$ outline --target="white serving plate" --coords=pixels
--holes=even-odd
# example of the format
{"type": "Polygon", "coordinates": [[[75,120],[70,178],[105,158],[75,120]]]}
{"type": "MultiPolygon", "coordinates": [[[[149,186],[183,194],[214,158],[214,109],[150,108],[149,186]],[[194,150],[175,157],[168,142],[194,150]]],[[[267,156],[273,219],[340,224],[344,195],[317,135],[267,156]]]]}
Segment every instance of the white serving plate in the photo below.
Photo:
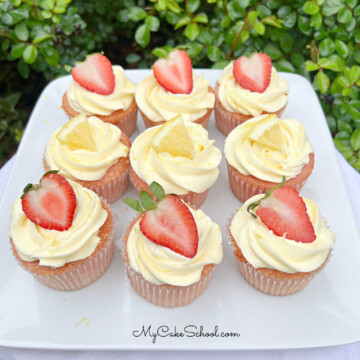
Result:
{"type": "MultiPolygon", "coordinates": [[[[289,103],[282,118],[293,117],[304,123],[315,153],[315,169],[302,190],[303,195],[316,201],[337,237],[335,249],[329,265],[300,293],[286,297],[272,297],[259,292],[248,285],[239,272],[226,238],[226,227],[229,218],[241,204],[232,194],[228,184],[226,165],[223,158],[220,168],[220,176],[212,188],[202,208],[223,230],[224,257],[222,263],[218,265],[207,291],[193,303],[183,308],[166,309],[150,304],[138,296],[131,288],[126,276],[119,248],[123,234],[135,213],[120,200],[111,205],[116,221],[115,236],[117,247],[112,264],[105,275],[90,287],[74,292],[58,292],[45,287],[18,266],[11,253],[8,238],[11,206],[28,182],[37,183],[43,173],[42,156],[50,134],[68,120],[61,107],[61,97],[72,77],[68,76],[52,81],[43,91],[34,109],[24,135],[0,205],[1,232],[0,253],[0,346],[55,349],[175,349],[182,350],[263,349],[302,348],[345,344],[360,340],[360,282],[359,278],[360,244],[358,230],[323,112],[310,83],[303,77],[292,74],[282,74],[290,85],[289,103]],[[200,332],[201,325],[204,333],[213,333],[218,326],[217,334],[233,332],[240,333],[239,337],[220,337],[189,336],[193,330],[200,332]],[[160,326],[167,326],[168,330],[158,335],[154,344],[151,335],[133,336],[144,327],[155,333],[160,326]],[[184,336],[169,336],[176,331],[184,336]]],[[[213,114],[208,129],[217,146],[223,150],[225,136],[216,128],[213,114]]],[[[149,70],[127,71],[127,76],[137,83],[148,74],[149,70]]],[[[213,86],[221,72],[217,70],[196,70],[197,74],[203,72],[213,86]]],[[[139,115],[137,131],[131,136],[132,141],[145,128],[139,115]]],[[[130,184],[125,195],[136,197],[135,189],[130,184]]]]}

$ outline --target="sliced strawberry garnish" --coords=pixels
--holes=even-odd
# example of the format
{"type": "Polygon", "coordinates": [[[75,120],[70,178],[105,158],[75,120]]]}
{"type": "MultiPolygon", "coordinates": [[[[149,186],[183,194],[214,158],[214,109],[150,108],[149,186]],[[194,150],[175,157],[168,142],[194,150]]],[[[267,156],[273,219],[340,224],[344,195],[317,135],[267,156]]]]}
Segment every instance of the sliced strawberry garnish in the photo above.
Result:
{"type": "Polygon", "coordinates": [[[53,230],[63,231],[69,229],[72,223],[76,206],[76,197],[73,189],[69,183],[64,177],[52,172],[44,174],[39,185],[34,185],[30,184],[25,187],[23,196],[22,197],[22,208],[25,214],[30,220],[43,228],[53,230]]]}
{"type": "Polygon", "coordinates": [[[190,94],[193,88],[192,66],[190,56],[183,50],[175,50],[169,54],[169,56],[165,59],[162,58],[157,60],[153,66],[153,72],[156,79],[160,85],[170,92],[177,94],[190,94]]]}
{"type": "Polygon", "coordinates": [[[256,213],[264,224],[278,236],[284,236],[288,239],[294,240],[298,242],[309,243],[313,242],[316,237],[313,226],[308,215],[305,202],[296,190],[290,187],[284,186],[273,191],[269,197],[265,198],[261,201],[256,213]]]}
{"type": "Polygon", "coordinates": [[[147,211],[140,222],[140,230],[146,237],[155,243],[168,248],[177,253],[189,258],[192,258],[196,255],[198,246],[198,232],[194,218],[189,209],[177,196],[170,195],[159,201],[155,209],[147,211]]]}
{"type": "Polygon", "coordinates": [[[240,86],[253,92],[257,92],[261,93],[264,92],[270,83],[272,67],[272,63],[270,58],[267,54],[261,53],[256,53],[258,54],[253,54],[250,58],[246,57],[241,57],[236,60],[233,65],[233,74],[237,82],[240,86]]]}
{"type": "Polygon", "coordinates": [[[72,77],[77,83],[85,88],[90,91],[103,95],[107,95],[111,94],[114,90],[115,86],[115,77],[111,63],[104,55],[98,54],[93,54],[86,58],[85,62],[80,63],[76,63],[75,67],[72,70],[72,77]]]}

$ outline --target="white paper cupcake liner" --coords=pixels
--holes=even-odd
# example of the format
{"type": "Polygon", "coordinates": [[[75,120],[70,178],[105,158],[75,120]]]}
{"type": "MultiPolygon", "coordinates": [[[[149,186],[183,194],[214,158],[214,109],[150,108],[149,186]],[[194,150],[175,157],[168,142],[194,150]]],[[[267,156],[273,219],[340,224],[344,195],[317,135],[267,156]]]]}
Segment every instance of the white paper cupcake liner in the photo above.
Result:
{"type": "Polygon", "coordinates": [[[332,253],[332,249],[330,250],[328,255],[323,264],[318,268],[312,271],[297,277],[290,276],[288,279],[277,279],[265,273],[260,269],[253,267],[250,263],[241,261],[236,255],[235,252],[240,250],[235,243],[233,237],[230,231],[231,222],[235,214],[233,214],[229,220],[227,228],[228,242],[234,253],[238,268],[245,280],[252,286],[263,293],[275,296],[285,296],[294,294],[305,288],[316,275],[323,269],[324,269],[331,257],[332,253]]]}
{"type": "MultiPolygon", "coordinates": [[[[263,186],[259,185],[255,185],[251,183],[234,168],[227,162],[228,174],[229,181],[230,187],[234,195],[243,203],[250,198],[255,195],[259,194],[263,194],[270,190],[270,189],[276,185],[271,184],[267,184],[263,186]]],[[[304,180],[294,184],[292,183],[291,187],[300,192],[306,181],[308,177],[307,176],[304,180]]],[[[289,185],[285,183],[285,185],[289,185]]]]}
{"type": "Polygon", "coordinates": [[[137,124],[137,119],[138,111],[137,106],[134,111],[125,116],[120,120],[116,123],[113,124],[115,125],[129,137],[131,136],[135,129],[137,124]]]}
{"type": "Polygon", "coordinates": [[[137,294],[144,298],[146,300],[156,305],[166,307],[175,307],[184,306],[192,302],[206,290],[212,276],[215,265],[213,268],[207,275],[203,277],[197,282],[188,286],[180,287],[182,286],[164,285],[159,285],[153,284],[146,280],[144,278],[141,274],[139,274],[132,269],[129,264],[126,264],[126,270],[131,285],[137,294]]]}

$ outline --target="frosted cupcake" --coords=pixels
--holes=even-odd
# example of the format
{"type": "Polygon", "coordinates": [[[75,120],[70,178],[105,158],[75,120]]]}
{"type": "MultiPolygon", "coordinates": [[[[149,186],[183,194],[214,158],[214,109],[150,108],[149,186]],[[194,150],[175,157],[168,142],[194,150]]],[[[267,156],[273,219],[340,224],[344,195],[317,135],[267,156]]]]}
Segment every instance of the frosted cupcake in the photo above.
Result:
{"type": "Polygon", "coordinates": [[[335,241],[335,235],[328,229],[326,220],[322,217],[316,204],[311,200],[301,197],[293,188],[285,187],[275,190],[272,194],[262,195],[257,195],[245,202],[232,219],[229,231],[230,244],[233,248],[239,270],[250,285],[263,292],[272,295],[288,295],[296,293],[306,287],[310,282],[328,263],[335,241]]]}
{"type": "MultiPolygon", "coordinates": [[[[153,183],[150,187],[159,200],[156,205],[149,193],[147,199],[142,198],[142,204],[145,208],[144,212],[133,220],[124,238],[123,255],[128,277],[131,285],[136,292],[147,301],[160,306],[170,307],[183,306],[188,304],[194,300],[206,290],[216,265],[221,261],[223,256],[221,230],[203,211],[193,209],[187,205],[174,195],[164,197],[164,192],[158,184],[153,183]]],[[[140,203],[134,204],[133,199],[129,203],[126,198],[124,201],[138,211],[143,211],[140,203]]]]}
{"type": "Polygon", "coordinates": [[[129,176],[129,149],[131,144],[129,138],[117,127],[111,124],[105,123],[96,117],[92,117],[88,118],[83,114],[74,118],[53,133],[50,138],[46,150],[44,160],[44,167],[46,171],[51,170],[60,170],[60,174],[79,183],[81,185],[90,189],[106,200],[111,203],[118,199],[124,192],[128,184],[129,176]]]}
{"type": "Polygon", "coordinates": [[[143,190],[149,191],[149,185],[154,181],[158,182],[164,189],[166,194],[176,194],[190,205],[197,208],[204,202],[209,189],[217,179],[219,172],[218,166],[221,160],[221,152],[214,144],[214,140],[209,140],[207,131],[201,125],[190,122],[183,122],[180,117],[160,126],[147,129],[135,139],[130,151],[130,160],[131,164],[130,177],[139,194],[143,190]]]}
{"type": "Polygon", "coordinates": [[[227,163],[230,187],[235,196],[242,202],[255,195],[264,193],[280,183],[284,175],[286,179],[286,185],[300,191],[313,169],[314,165],[314,154],[312,146],[306,134],[304,126],[298,121],[294,119],[279,119],[274,115],[262,115],[249,120],[235,128],[228,136],[225,141],[225,155],[227,163]]]}
{"type": "Polygon", "coordinates": [[[70,180],[69,181],[57,174],[50,173],[44,175],[39,185],[28,185],[24,190],[24,195],[16,200],[12,208],[9,235],[13,253],[16,259],[21,266],[43,284],[53,289],[66,291],[79,289],[88,286],[102,276],[110,264],[113,256],[113,229],[112,216],[109,206],[93,192],[70,180]]]}
{"type": "Polygon", "coordinates": [[[250,58],[242,57],[231,63],[224,70],[216,84],[215,90],[216,100],[214,112],[217,126],[221,132],[227,135],[237,126],[247,120],[259,115],[268,114],[275,114],[280,118],[287,104],[289,89],[288,83],[280,76],[272,65],[271,60],[266,54],[255,54],[250,58]]]}
{"type": "Polygon", "coordinates": [[[138,85],[136,89],[135,98],[146,127],[156,126],[164,123],[164,122],[179,116],[185,121],[195,122],[202,125],[206,128],[212,111],[214,107],[215,97],[208,80],[204,79],[202,75],[193,75],[191,61],[185,50],[176,50],[171,53],[167,59],[160,59],[153,65],[153,73],[142,80],[138,85]]]}
{"type": "Polygon", "coordinates": [[[109,60],[104,56],[100,54],[89,55],[84,63],[77,63],[72,70],[72,74],[73,78],[62,98],[62,107],[66,113],[70,118],[74,117],[82,113],[88,116],[94,115],[105,122],[113,124],[119,127],[127,136],[131,135],[136,127],[137,113],[137,107],[134,96],[136,86],[127,78],[123,69],[121,66],[112,66],[109,60]]]}

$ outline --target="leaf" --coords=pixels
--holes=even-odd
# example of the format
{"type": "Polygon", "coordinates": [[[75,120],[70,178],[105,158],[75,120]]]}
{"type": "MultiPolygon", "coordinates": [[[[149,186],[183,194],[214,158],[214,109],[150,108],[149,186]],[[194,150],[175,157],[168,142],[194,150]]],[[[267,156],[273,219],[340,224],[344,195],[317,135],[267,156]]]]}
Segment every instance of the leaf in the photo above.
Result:
{"type": "Polygon", "coordinates": [[[342,41],[337,39],[335,41],[335,50],[339,55],[340,57],[345,58],[348,56],[349,52],[347,45],[342,41]]]}
{"type": "Polygon", "coordinates": [[[349,134],[350,135],[352,134],[353,130],[351,126],[352,125],[350,125],[344,121],[338,120],[338,128],[339,132],[345,132],[349,134]]]}
{"type": "Polygon", "coordinates": [[[59,54],[57,50],[53,48],[49,48],[45,57],[45,60],[49,65],[54,66],[58,65],[59,61],[59,54]]]}
{"type": "Polygon", "coordinates": [[[317,78],[319,89],[321,93],[325,93],[328,89],[330,82],[329,78],[324,72],[320,71],[317,74],[317,78]]]}
{"type": "Polygon", "coordinates": [[[181,13],[182,9],[181,8],[176,1],[172,0],[167,0],[167,5],[170,11],[172,11],[172,12],[177,14],[181,13]]]}
{"type": "Polygon", "coordinates": [[[27,46],[23,43],[20,43],[13,46],[11,52],[11,56],[15,59],[22,57],[24,51],[26,47],[27,46]]]}
{"type": "Polygon", "coordinates": [[[352,9],[357,5],[358,1],[359,0],[346,0],[347,5],[352,9]]]}
{"type": "Polygon", "coordinates": [[[335,45],[332,39],[328,38],[325,38],[319,45],[320,56],[326,57],[332,54],[335,50],[335,45]]]}
{"type": "Polygon", "coordinates": [[[223,69],[231,62],[228,60],[221,60],[213,64],[211,68],[214,69],[223,69]]]}
{"type": "Polygon", "coordinates": [[[17,69],[19,73],[23,78],[28,79],[30,72],[29,66],[21,59],[20,60],[17,64],[17,69]]]}
{"type": "Polygon", "coordinates": [[[269,43],[264,47],[263,52],[266,53],[272,59],[270,60],[275,60],[279,59],[282,55],[282,53],[276,45],[269,43]]]}
{"type": "Polygon", "coordinates": [[[265,26],[260,22],[256,22],[253,26],[253,27],[258,34],[263,35],[265,31],[265,26]]]}
{"type": "Polygon", "coordinates": [[[207,55],[210,61],[215,62],[216,62],[224,58],[225,57],[224,53],[217,47],[212,45],[207,48],[207,55]]]}
{"type": "Polygon", "coordinates": [[[354,65],[353,67],[352,65],[350,72],[351,70],[351,74],[353,82],[357,82],[359,80],[360,76],[360,66],[354,65]]]}
{"type": "Polygon", "coordinates": [[[145,24],[150,31],[154,32],[158,31],[160,26],[160,22],[158,18],[154,16],[147,16],[145,20],[145,24]]]}
{"type": "Polygon", "coordinates": [[[246,14],[246,10],[239,4],[239,1],[233,0],[229,2],[227,7],[228,13],[232,20],[242,19],[244,18],[246,14]]]}
{"type": "Polygon", "coordinates": [[[295,72],[295,69],[293,65],[288,61],[284,58],[283,58],[276,61],[275,66],[278,71],[291,72],[295,72]]]}
{"type": "Polygon", "coordinates": [[[336,139],[344,140],[346,141],[350,140],[350,136],[349,133],[348,133],[345,131],[340,131],[342,132],[338,132],[335,136],[336,139]]]}
{"type": "Polygon", "coordinates": [[[351,83],[349,79],[346,76],[342,75],[337,78],[337,82],[340,83],[338,84],[344,88],[346,88],[350,87],[351,83]]]}
{"type": "Polygon", "coordinates": [[[326,16],[332,16],[340,11],[345,5],[345,0],[326,0],[324,3],[323,9],[323,14],[326,16]]]}
{"type": "Polygon", "coordinates": [[[128,15],[128,11],[129,10],[125,9],[123,10],[122,10],[118,12],[116,17],[117,21],[122,22],[127,22],[129,19],[128,15]]]}
{"type": "Polygon", "coordinates": [[[323,18],[322,19],[322,15],[319,13],[316,14],[311,16],[310,21],[310,26],[314,28],[318,28],[321,27],[323,18]]]}
{"type": "Polygon", "coordinates": [[[27,40],[29,36],[29,32],[25,23],[26,22],[22,22],[17,25],[16,24],[15,30],[15,34],[18,39],[22,41],[27,41],[27,40]]]}
{"type": "Polygon", "coordinates": [[[141,56],[135,53],[131,53],[127,55],[126,58],[127,63],[132,64],[138,62],[140,59],[141,61],[141,56]]]}
{"type": "Polygon", "coordinates": [[[38,51],[35,45],[28,45],[24,51],[22,55],[25,62],[25,63],[30,64],[34,63],[36,59],[38,51]]]}
{"type": "Polygon", "coordinates": [[[189,42],[184,45],[184,48],[188,54],[191,58],[197,56],[202,50],[204,46],[203,45],[196,42],[189,42]]]}
{"type": "Polygon", "coordinates": [[[41,13],[42,17],[45,19],[50,19],[52,16],[52,12],[49,10],[43,10],[41,13]]]}
{"type": "Polygon", "coordinates": [[[150,194],[147,191],[143,190],[140,193],[140,200],[142,205],[145,210],[149,210],[155,208],[156,205],[154,200],[150,194]]]}
{"type": "Polygon", "coordinates": [[[245,30],[241,32],[240,39],[243,42],[241,43],[245,43],[249,37],[250,35],[248,31],[246,30],[245,30]]]}
{"type": "Polygon", "coordinates": [[[281,28],[282,20],[280,19],[278,19],[273,15],[266,18],[262,19],[262,23],[279,28],[281,28]]]}
{"type": "Polygon", "coordinates": [[[208,23],[208,18],[206,14],[205,13],[201,13],[194,17],[193,21],[199,23],[208,23]]]}
{"type": "Polygon", "coordinates": [[[339,12],[337,16],[337,20],[341,23],[345,23],[352,19],[352,13],[350,9],[346,8],[342,8],[339,12]]]}
{"type": "Polygon", "coordinates": [[[45,3],[45,8],[49,10],[52,10],[54,8],[55,4],[55,0],[45,0],[44,5],[45,3]]]}
{"type": "Polygon", "coordinates": [[[177,22],[174,29],[177,30],[177,29],[190,23],[191,19],[188,15],[183,15],[177,22]]]}
{"type": "Polygon", "coordinates": [[[173,49],[171,47],[169,52],[165,47],[160,48],[160,47],[157,48],[155,48],[152,52],[152,54],[160,58],[166,58],[171,50],[173,49]]]}
{"type": "Polygon", "coordinates": [[[303,10],[306,14],[310,15],[314,15],[318,13],[319,11],[319,5],[317,4],[313,1],[306,1],[303,6],[303,10]]]}
{"type": "Polygon", "coordinates": [[[198,25],[195,23],[191,23],[187,25],[185,29],[185,35],[189,40],[194,41],[198,36],[200,32],[198,25]]]}
{"type": "Polygon", "coordinates": [[[354,151],[356,151],[360,150],[360,129],[355,129],[355,130],[351,136],[350,141],[351,146],[354,151]]]}
{"type": "Polygon", "coordinates": [[[140,213],[143,213],[144,211],[139,201],[135,199],[131,198],[125,198],[123,197],[122,199],[124,203],[130,207],[131,208],[140,213]]]}
{"type": "Polygon", "coordinates": [[[164,198],[165,194],[164,190],[161,185],[156,182],[152,182],[149,187],[150,189],[150,190],[158,200],[162,200],[164,198]]]}
{"type": "Polygon", "coordinates": [[[327,69],[338,72],[340,70],[337,64],[330,60],[331,59],[325,58],[321,58],[320,60],[319,58],[318,65],[322,68],[327,69]]]}
{"type": "Polygon", "coordinates": [[[139,7],[134,6],[134,7],[129,8],[128,13],[128,18],[133,21],[137,22],[144,19],[147,15],[146,11],[139,7]]]}
{"type": "Polygon", "coordinates": [[[200,0],[189,0],[188,3],[188,8],[190,13],[193,13],[199,8],[200,4],[200,0]]]}
{"type": "Polygon", "coordinates": [[[40,34],[42,35],[38,35],[33,41],[33,44],[36,44],[46,40],[51,39],[55,36],[54,35],[46,34],[40,34]]]}
{"type": "Polygon", "coordinates": [[[145,47],[149,44],[150,40],[150,32],[148,28],[147,28],[145,24],[141,24],[137,29],[135,33],[135,40],[140,46],[144,48],[145,47]]]}
{"type": "Polygon", "coordinates": [[[320,65],[309,60],[305,62],[305,69],[308,71],[313,71],[318,70],[320,66],[318,66],[320,65]]]}
{"type": "Polygon", "coordinates": [[[252,11],[248,14],[248,18],[250,22],[254,24],[256,22],[259,12],[257,11],[252,11]]]}
{"type": "Polygon", "coordinates": [[[289,28],[287,29],[293,28],[296,23],[297,19],[297,14],[295,12],[291,12],[284,18],[282,23],[284,27],[289,28]]]}
{"type": "Polygon", "coordinates": [[[221,23],[221,28],[223,29],[229,26],[231,22],[231,17],[228,15],[226,15],[222,18],[221,23]]]}

